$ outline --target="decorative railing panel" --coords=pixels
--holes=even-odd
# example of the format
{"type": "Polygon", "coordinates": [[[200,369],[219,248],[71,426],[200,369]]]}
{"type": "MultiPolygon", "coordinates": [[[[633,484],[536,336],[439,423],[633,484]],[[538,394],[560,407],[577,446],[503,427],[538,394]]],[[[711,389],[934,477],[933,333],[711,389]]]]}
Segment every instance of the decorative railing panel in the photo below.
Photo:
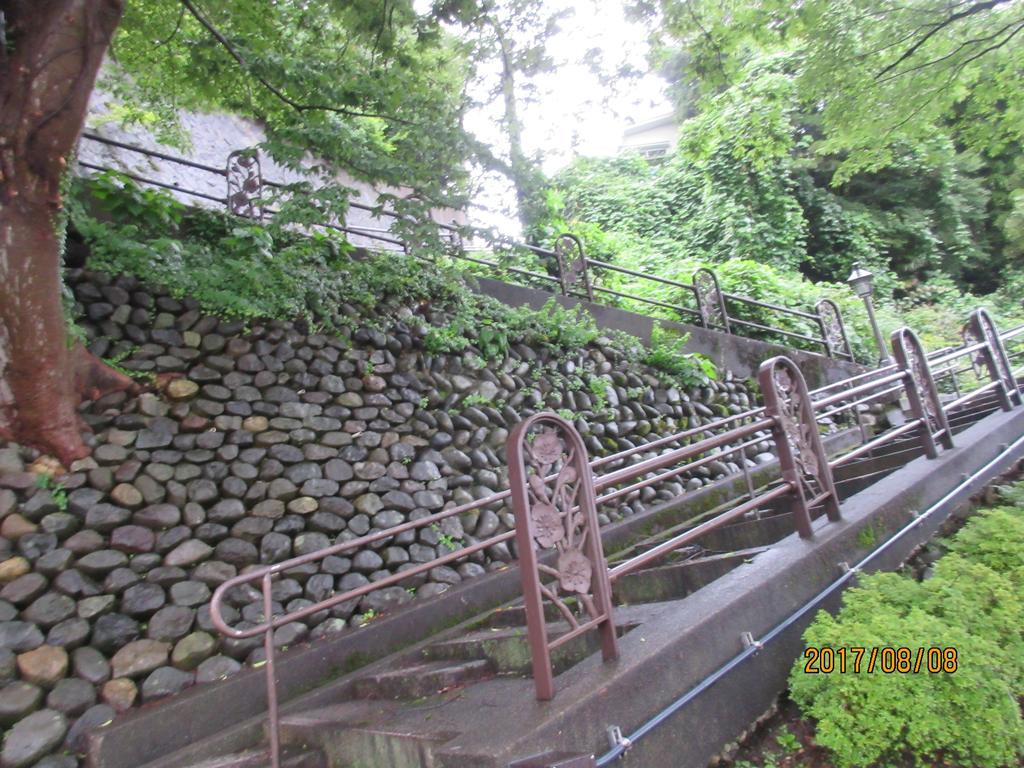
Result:
{"type": "Polygon", "coordinates": [[[729,320],[724,298],[716,276],[710,269],[702,268],[695,271],[693,277],[694,292],[697,300],[698,308],[703,325],[708,328],[719,328],[729,334],[730,330],[729,320]]]}
{"type": "Polygon", "coordinates": [[[259,154],[253,151],[235,151],[228,155],[226,166],[227,190],[227,206],[230,213],[240,216],[261,221],[264,213],[262,205],[263,185],[259,154]]]}
{"type": "Polygon", "coordinates": [[[592,473],[581,436],[569,422],[554,414],[540,413],[518,424],[508,439],[509,483],[516,519],[516,541],[530,641],[537,698],[546,701],[554,696],[550,651],[593,628],[600,632],[605,661],[617,658],[616,632],[612,620],[611,589],[600,535],[592,473]],[[548,637],[548,627],[544,612],[544,600],[553,605],[570,629],[552,642],[548,637]],[[556,553],[552,566],[538,558],[538,549],[556,553]]]}
{"type": "Polygon", "coordinates": [[[831,471],[819,432],[814,407],[803,376],[798,367],[786,357],[775,357],[761,364],[758,374],[758,379],[764,400],[766,413],[774,420],[772,429],[784,479],[793,487],[792,510],[797,531],[804,538],[812,536],[810,509],[818,504],[824,504],[829,520],[839,520],[839,506],[831,471]]]}
{"type": "Polygon", "coordinates": [[[922,441],[927,457],[932,458],[937,456],[936,439],[947,449],[953,447],[952,436],[932,373],[928,358],[917,336],[910,328],[904,327],[893,332],[891,339],[894,355],[898,364],[910,381],[905,388],[908,400],[915,418],[922,422],[922,441]]]}
{"type": "Polygon", "coordinates": [[[830,356],[854,359],[839,308],[834,301],[827,299],[821,299],[817,303],[815,308],[818,316],[822,334],[826,344],[826,353],[830,356]]]}
{"type": "Polygon", "coordinates": [[[979,354],[981,361],[987,369],[992,380],[999,381],[1002,385],[1005,409],[1009,409],[1011,403],[1019,405],[1023,402],[1004,346],[992,318],[984,308],[978,308],[971,313],[968,325],[972,336],[977,340],[985,342],[985,346],[979,354]]]}
{"type": "Polygon", "coordinates": [[[587,261],[580,238],[568,233],[563,233],[556,238],[555,249],[559,269],[561,289],[564,295],[581,295],[589,301],[593,301],[593,293],[590,282],[587,261]]]}

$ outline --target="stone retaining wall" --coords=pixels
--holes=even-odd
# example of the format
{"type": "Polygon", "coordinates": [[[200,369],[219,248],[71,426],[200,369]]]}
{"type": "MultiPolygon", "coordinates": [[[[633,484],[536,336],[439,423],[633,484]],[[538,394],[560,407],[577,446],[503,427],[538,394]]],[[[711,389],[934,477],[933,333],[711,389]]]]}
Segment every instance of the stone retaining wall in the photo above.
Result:
{"type": "MultiPolygon", "coordinates": [[[[1,765],[58,768],[74,766],[84,733],[132,707],[225,677],[263,656],[258,641],[221,641],[210,624],[208,604],[213,587],[241,571],[313,551],[505,489],[504,442],[518,420],[542,408],[571,410],[593,456],[628,448],[752,405],[746,385],[730,376],[689,393],[665,388],[605,339],[568,356],[516,344],[507,358],[485,364],[470,354],[429,356],[421,346],[426,327],[409,307],[381,328],[357,322],[343,335],[311,334],[303,325],[277,322],[250,325],[202,314],[195,301],[180,301],[131,277],[113,278],[76,271],[69,275],[93,350],[135,371],[181,374],[162,394],[110,395],[83,410],[94,432],[92,457],[75,463],[57,485],[38,480],[38,455],[15,445],[0,446],[0,725],[7,729],[1,765]],[[606,391],[596,396],[585,381],[603,376],[606,391]]],[[[511,529],[511,510],[499,505],[288,573],[274,588],[275,608],[291,610],[426,561],[452,547],[511,529]]],[[[502,544],[452,567],[440,566],[400,587],[388,588],[276,631],[276,643],[287,647],[359,624],[359,617],[391,610],[420,596],[435,595],[512,559],[514,553],[502,544]]],[[[722,460],[632,497],[601,515],[606,523],[740,469],[725,453],[722,460]]],[[[260,596],[252,590],[235,590],[228,620],[238,624],[262,622],[260,596]]],[[[767,439],[744,458],[752,465],[769,459],[767,439]]]]}

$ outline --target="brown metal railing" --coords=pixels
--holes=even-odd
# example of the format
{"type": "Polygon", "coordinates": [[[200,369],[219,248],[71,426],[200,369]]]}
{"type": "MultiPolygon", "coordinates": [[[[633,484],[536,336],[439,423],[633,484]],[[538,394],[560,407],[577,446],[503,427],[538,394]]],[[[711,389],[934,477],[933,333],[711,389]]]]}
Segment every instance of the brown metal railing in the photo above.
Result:
{"type": "MultiPolygon", "coordinates": [[[[651,565],[715,530],[773,501],[788,501],[797,533],[804,538],[813,537],[812,510],[821,506],[830,521],[841,519],[832,470],[912,432],[918,433],[925,456],[935,458],[939,447],[953,448],[953,436],[947,415],[991,394],[1005,411],[1022,404],[1020,391],[1003,342],[1024,332],[1020,327],[1000,337],[986,311],[978,308],[968,323],[977,342],[927,356],[913,331],[904,327],[891,334],[896,363],[809,393],[797,366],[781,356],[763,362],[758,376],[766,406],[738,416],[746,422],[694,443],[591,480],[596,492],[625,483],[630,493],[721,457],[714,452],[745,445],[766,427],[771,429],[783,479],[750,491],[748,499],[610,568],[600,545],[585,554],[573,542],[573,532],[579,530],[584,541],[593,542],[586,520],[596,519],[596,504],[618,496],[577,493],[579,456],[565,446],[582,444],[573,425],[553,414],[537,414],[522,424],[509,437],[508,452],[517,541],[537,699],[548,700],[555,694],[550,652],[564,640],[549,641],[542,602],[547,598],[568,620],[572,637],[611,622],[600,607],[616,579],[651,565]],[[898,394],[907,399],[912,418],[832,460],[826,454],[818,432],[818,420],[848,411],[855,415],[866,402],[887,402],[898,394]],[[989,378],[964,394],[956,377],[973,367],[960,368],[958,360],[981,358],[981,364],[989,378]],[[945,403],[940,396],[931,367],[935,366],[948,374],[958,395],[945,403]],[[536,550],[558,550],[558,567],[539,565],[536,550]],[[570,596],[577,613],[569,611],[570,596]]],[[[605,658],[615,657],[615,648],[605,642],[605,658]]]]}
{"type": "MultiPolygon", "coordinates": [[[[263,636],[266,666],[269,733],[273,766],[279,766],[279,712],[276,689],[276,652],[273,636],[277,628],[489,548],[515,538],[523,576],[525,596],[538,698],[550,698],[554,692],[549,651],[591,629],[601,630],[605,658],[614,658],[616,650],[607,599],[614,581],[652,563],[733,520],[776,500],[788,499],[799,535],[812,536],[812,510],[824,506],[829,519],[839,520],[838,502],[831,474],[833,468],[921,427],[922,440],[951,439],[948,427],[936,433],[924,408],[904,425],[888,431],[847,454],[829,460],[818,435],[818,420],[892,395],[894,389],[907,394],[921,390],[920,373],[904,355],[900,362],[808,392],[796,365],[782,357],[764,362],[759,376],[767,405],[651,441],[615,454],[588,461],[583,444],[573,426],[553,413],[536,414],[518,426],[508,440],[510,489],[409,522],[234,577],[217,587],[211,602],[211,622],[224,636],[241,639],[263,636]],[[755,488],[748,473],[746,500],[647,551],[609,568],[600,547],[596,508],[733,454],[763,441],[767,429],[773,432],[775,450],[782,468],[782,481],[755,488]],[[453,550],[430,561],[275,617],[271,592],[274,577],[293,568],[384,541],[407,531],[433,526],[449,518],[512,500],[517,528],[453,550]],[[258,582],[265,608],[261,624],[236,629],[225,622],[222,607],[234,588],[258,582]],[[549,642],[541,601],[553,597],[570,630],[549,642]],[[524,553],[533,553],[540,542],[559,551],[555,568],[531,554],[529,570],[523,567],[524,553]],[[597,474],[598,469],[664,448],[666,452],[628,467],[597,474]],[[582,622],[557,591],[567,583],[585,614],[582,622]],[[560,583],[553,591],[539,576],[553,577],[560,583]],[[696,443],[672,447],[706,434],[696,443]],[[571,451],[562,435],[569,435],[571,451]]],[[[1003,342],[1024,333],[1024,325],[999,337],[983,309],[972,314],[972,323],[993,332],[985,341],[917,358],[924,370],[983,353],[996,362],[1003,342]]],[[[989,392],[996,392],[1004,409],[1020,399],[1013,373],[994,364],[991,381],[944,405],[932,386],[927,401],[943,415],[989,392]]],[[[911,332],[903,328],[894,335],[894,343],[906,344],[911,332]]]]}
{"type": "MultiPolygon", "coordinates": [[[[684,322],[695,323],[709,329],[758,337],[768,336],[785,343],[803,344],[813,351],[846,360],[854,360],[840,311],[833,301],[822,299],[812,313],[721,291],[716,275],[709,269],[697,270],[689,284],[590,258],[585,254],[582,242],[572,234],[559,235],[552,250],[522,243],[508,242],[505,247],[538,256],[554,273],[548,274],[470,254],[463,240],[463,228],[435,222],[436,227],[450,246],[448,256],[454,260],[493,271],[501,277],[549,289],[554,285],[562,294],[594,301],[597,295],[669,311],[684,322]],[[624,275],[654,285],[678,289],[683,300],[673,303],[592,283],[593,269],[624,275]],[[780,320],[774,325],[746,318],[750,312],[769,313],[780,320]],[[788,321],[804,330],[783,327],[788,321]]],[[[79,160],[79,166],[96,172],[113,171],[141,183],[226,206],[229,212],[258,219],[277,212],[264,201],[264,188],[286,192],[289,185],[263,178],[257,152],[232,152],[222,169],[160,151],[121,142],[87,131],[81,135],[84,140],[110,146],[213,175],[226,189],[224,197],[138,173],[105,167],[89,161],[79,160]]],[[[416,250],[386,227],[376,228],[331,221],[317,225],[323,228],[363,238],[407,254],[416,250]]],[[[348,202],[349,208],[363,211],[378,219],[403,220],[401,214],[354,200],[348,202]]]]}

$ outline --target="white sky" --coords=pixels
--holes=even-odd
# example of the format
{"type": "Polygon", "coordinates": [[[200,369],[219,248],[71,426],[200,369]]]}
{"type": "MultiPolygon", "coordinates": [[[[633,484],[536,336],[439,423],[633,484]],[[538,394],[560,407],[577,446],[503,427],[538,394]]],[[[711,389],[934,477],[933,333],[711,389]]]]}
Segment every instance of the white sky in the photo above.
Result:
{"type": "MultiPolygon", "coordinates": [[[[612,0],[549,0],[552,10],[569,7],[575,12],[561,23],[561,31],[550,41],[549,50],[557,64],[557,72],[539,79],[537,101],[520,105],[520,116],[524,126],[524,145],[528,153],[541,152],[545,174],[552,174],[569,163],[574,156],[610,156],[618,151],[624,129],[630,125],[643,122],[671,111],[671,105],[667,98],[665,81],[653,74],[610,88],[601,84],[596,75],[578,61],[589,48],[604,50],[604,69],[614,71],[620,63],[628,63],[641,72],[647,70],[647,29],[625,20],[620,2],[612,0]]],[[[518,225],[512,215],[514,196],[506,181],[497,177],[485,179],[471,209],[473,224],[492,226],[509,235],[518,235],[518,225]]],[[[468,115],[466,127],[485,143],[502,145],[503,139],[498,122],[503,111],[499,103],[468,115]]]]}

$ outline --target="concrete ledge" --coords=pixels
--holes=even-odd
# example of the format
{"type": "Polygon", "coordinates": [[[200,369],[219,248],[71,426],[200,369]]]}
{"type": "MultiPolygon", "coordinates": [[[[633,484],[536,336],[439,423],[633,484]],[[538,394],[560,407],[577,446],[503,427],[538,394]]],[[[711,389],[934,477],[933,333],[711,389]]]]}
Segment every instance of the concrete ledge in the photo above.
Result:
{"type": "Polygon", "coordinates": [[[646,344],[650,343],[654,322],[688,335],[685,351],[706,354],[720,369],[729,370],[741,378],[754,377],[761,362],[776,355],[786,355],[799,365],[811,388],[821,387],[861,373],[867,370],[864,366],[810,352],[795,350],[783,345],[725,333],[679,322],[652,318],[624,310],[572,297],[568,297],[541,290],[514,285],[483,277],[475,277],[479,292],[512,306],[528,306],[537,311],[553,298],[566,309],[582,306],[593,316],[598,326],[605,329],[618,330],[637,336],[646,344]]]}

